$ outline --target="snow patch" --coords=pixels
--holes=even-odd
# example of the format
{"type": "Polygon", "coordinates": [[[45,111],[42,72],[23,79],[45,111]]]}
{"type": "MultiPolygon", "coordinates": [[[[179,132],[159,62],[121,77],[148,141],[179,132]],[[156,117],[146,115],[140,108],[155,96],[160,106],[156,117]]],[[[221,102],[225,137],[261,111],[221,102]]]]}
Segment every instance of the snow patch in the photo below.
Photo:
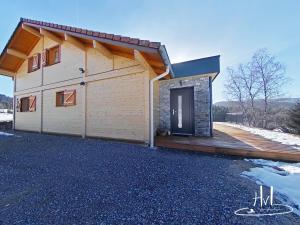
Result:
{"type": "Polygon", "coordinates": [[[14,135],[10,133],[2,132],[0,131],[0,136],[12,136],[14,135]]]}
{"type": "Polygon", "coordinates": [[[254,180],[259,184],[263,184],[267,186],[273,186],[276,193],[280,193],[278,197],[286,203],[294,208],[294,212],[300,216],[300,188],[299,190],[300,184],[300,163],[293,163],[277,162],[268,160],[258,159],[244,159],[253,163],[259,167],[250,168],[250,171],[243,171],[242,175],[254,180]]]}
{"type": "Polygon", "coordinates": [[[300,137],[292,134],[283,133],[278,131],[273,131],[257,128],[249,127],[237,124],[227,123],[219,123],[225,125],[226,125],[244,130],[254,134],[259,135],[267,139],[282,143],[283,144],[288,145],[298,150],[300,150],[300,137]]]}
{"type": "Polygon", "coordinates": [[[13,119],[13,114],[7,113],[0,113],[0,122],[12,121],[13,119]]]}

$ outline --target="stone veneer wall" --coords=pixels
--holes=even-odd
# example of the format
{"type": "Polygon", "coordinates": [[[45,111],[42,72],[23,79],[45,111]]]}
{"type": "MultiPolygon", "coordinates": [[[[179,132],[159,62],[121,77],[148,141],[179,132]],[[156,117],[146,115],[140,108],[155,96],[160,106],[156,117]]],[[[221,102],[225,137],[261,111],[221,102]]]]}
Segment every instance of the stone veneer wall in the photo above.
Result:
{"type": "Polygon", "coordinates": [[[159,128],[164,129],[171,130],[170,115],[170,89],[177,88],[190,87],[194,87],[194,112],[195,120],[194,118],[195,126],[195,136],[211,136],[210,128],[211,124],[210,123],[211,111],[210,113],[211,96],[209,84],[210,82],[209,77],[198,78],[190,78],[182,77],[184,78],[179,78],[167,80],[160,81],[160,106],[159,110],[160,120],[159,128]]]}

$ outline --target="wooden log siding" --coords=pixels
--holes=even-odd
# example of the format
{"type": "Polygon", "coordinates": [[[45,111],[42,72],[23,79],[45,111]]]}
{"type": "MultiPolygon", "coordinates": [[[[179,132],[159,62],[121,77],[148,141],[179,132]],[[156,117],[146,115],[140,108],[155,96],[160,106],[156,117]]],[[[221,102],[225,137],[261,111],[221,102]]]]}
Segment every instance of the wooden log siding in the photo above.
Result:
{"type": "Polygon", "coordinates": [[[76,135],[81,135],[82,129],[82,122],[83,124],[82,115],[82,91],[80,85],[73,85],[65,88],[69,88],[67,90],[76,90],[76,105],[70,106],[64,106],[63,103],[60,107],[56,107],[56,94],[60,92],[64,99],[64,89],[60,88],[51,89],[43,91],[43,105],[42,109],[43,113],[42,118],[42,132],[56,133],[76,135]]]}
{"type": "Polygon", "coordinates": [[[120,56],[106,57],[94,48],[89,48],[85,52],[68,42],[64,42],[60,45],[61,51],[61,62],[52,66],[43,66],[48,65],[49,55],[45,56],[43,50],[49,50],[58,44],[45,36],[32,51],[43,53],[43,59],[41,56],[42,69],[30,74],[26,74],[25,67],[27,70],[27,61],[23,63],[20,70],[17,75],[16,82],[17,87],[14,94],[18,98],[33,95],[37,95],[36,102],[38,106],[35,113],[16,113],[16,129],[55,133],[69,134],[87,136],[133,140],[145,142],[149,142],[149,86],[150,72],[137,61],[133,59],[125,58],[120,56]],[[71,107],[56,107],[56,93],[62,91],[64,105],[75,105],[71,107]],[[80,73],[79,68],[84,68],[85,73],[80,73]],[[84,81],[84,86],[80,85],[84,81]],[[65,89],[69,93],[64,93],[65,89]]]}

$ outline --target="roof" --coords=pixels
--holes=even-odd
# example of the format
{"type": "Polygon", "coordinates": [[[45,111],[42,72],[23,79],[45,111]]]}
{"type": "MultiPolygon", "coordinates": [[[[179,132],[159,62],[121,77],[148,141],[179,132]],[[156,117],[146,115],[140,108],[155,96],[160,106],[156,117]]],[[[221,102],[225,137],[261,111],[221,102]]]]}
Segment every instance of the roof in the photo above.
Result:
{"type": "Polygon", "coordinates": [[[49,35],[60,40],[67,40],[66,35],[74,38],[86,47],[93,46],[94,41],[98,42],[105,48],[114,54],[133,59],[135,58],[135,50],[137,50],[141,53],[140,55],[152,68],[157,74],[165,72],[167,66],[170,66],[170,74],[173,78],[184,77],[213,73],[215,77],[220,71],[220,67],[219,56],[215,56],[199,59],[173,64],[171,64],[166,48],[159,42],[157,42],[124,36],[106,33],[64,25],[22,18],[18,24],[2,52],[0,56],[0,73],[9,76],[14,76],[24,61],[38,42],[43,34],[44,36],[43,30],[47,31],[49,35]]]}
{"type": "Polygon", "coordinates": [[[187,61],[178,63],[172,64],[173,74],[174,72],[174,78],[185,77],[199,75],[214,73],[217,75],[220,71],[220,55],[216,55],[218,56],[214,56],[187,61]]]}
{"type": "Polygon", "coordinates": [[[132,38],[130,37],[112,34],[111,34],[89,30],[71,26],[62,25],[40,21],[23,18],[20,19],[21,22],[28,23],[34,25],[43,26],[45,27],[58,29],[64,31],[68,31],[76,33],[85,35],[96,38],[100,37],[108,40],[112,40],[124,43],[147,47],[157,49],[160,47],[161,43],[159,42],[153,42],[148,40],[144,40],[136,38],[132,38]]]}
{"type": "Polygon", "coordinates": [[[159,42],[157,42],[113,34],[106,33],[70,26],[22,18],[18,24],[2,52],[0,56],[0,73],[10,76],[13,76],[24,61],[24,57],[17,57],[20,56],[28,56],[41,37],[34,36],[35,32],[42,35],[40,29],[45,30],[63,40],[65,38],[64,34],[72,36],[86,46],[93,46],[93,41],[97,41],[114,54],[134,59],[134,50],[138,50],[157,74],[162,73],[166,70],[167,65],[171,65],[164,46],[159,42]],[[28,27],[34,31],[33,33],[24,27],[24,26],[28,27]],[[10,54],[7,52],[17,52],[22,54],[10,54]]]}

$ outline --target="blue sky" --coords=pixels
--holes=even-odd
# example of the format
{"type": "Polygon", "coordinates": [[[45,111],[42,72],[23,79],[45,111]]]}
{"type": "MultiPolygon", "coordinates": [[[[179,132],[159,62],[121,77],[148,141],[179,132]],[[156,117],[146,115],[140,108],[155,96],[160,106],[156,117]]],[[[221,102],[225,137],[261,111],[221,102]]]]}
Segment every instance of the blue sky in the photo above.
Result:
{"type": "MultiPolygon", "coordinates": [[[[299,53],[300,49],[300,1],[294,0],[285,1],[279,0],[255,0],[243,1],[239,0],[231,1],[214,0],[206,1],[199,0],[191,1],[187,0],[183,1],[165,1],[151,0],[145,1],[139,0],[125,1],[83,1],[79,0],[67,1],[23,1],[5,0],[1,2],[0,27],[0,49],[2,50],[21,17],[81,27],[109,33],[118,34],[161,42],[165,44],[172,62],[176,62],[221,54],[221,73],[214,83],[214,102],[226,99],[223,86],[226,79],[226,66],[234,66],[249,59],[258,48],[267,48],[281,60],[287,66],[287,75],[291,80],[285,88],[287,97],[300,97],[300,76],[298,68],[300,61],[299,53]]],[[[0,93],[12,96],[12,80],[0,76],[0,93]]]]}

